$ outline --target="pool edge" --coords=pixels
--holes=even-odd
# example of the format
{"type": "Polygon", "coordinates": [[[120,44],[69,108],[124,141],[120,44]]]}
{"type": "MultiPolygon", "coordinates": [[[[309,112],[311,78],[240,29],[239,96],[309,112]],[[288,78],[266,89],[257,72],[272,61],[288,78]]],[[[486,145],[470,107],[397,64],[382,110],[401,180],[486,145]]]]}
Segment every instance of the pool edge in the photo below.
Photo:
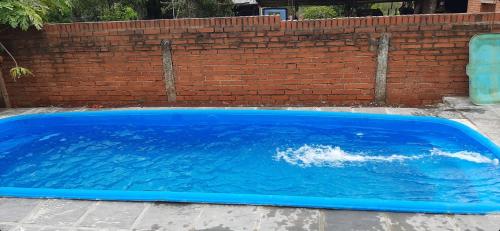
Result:
{"type": "Polygon", "coordinates": [[[417,213],[454,214],[493,214],[500,213],[500,203],[457,203],[437,202],[415,201],[406,201],[371,199],[361,199],[339,198],[268,195],[246,194],[208,193],[184,192],[152,191],[135,191],[101,190],[59,189],[35,188],[24,188],[0,187],[0,197],[4,197],[49,199],[69,199],[103,201],[141,201],[193,203],[226,204],[253,205],[294,207],[332,209],[374,211],[417,213]]]}

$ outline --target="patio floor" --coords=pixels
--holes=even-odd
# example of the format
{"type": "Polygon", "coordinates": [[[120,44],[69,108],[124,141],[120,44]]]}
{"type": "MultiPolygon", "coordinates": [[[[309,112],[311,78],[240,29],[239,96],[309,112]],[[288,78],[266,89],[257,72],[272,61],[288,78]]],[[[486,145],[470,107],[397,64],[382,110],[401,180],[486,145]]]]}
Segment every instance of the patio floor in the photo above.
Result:
{"type": "MultiPolygon", "coordinates": [[[[123,202],[39,199],[0,198],[0,231],[23,230],[29,231],[50,230],[434,230],[500,230],[500,214],[484,215],[448,215],[335,210],[233,205],[189,204],[145,202],[123,202]]],[[[463,123],[481,132],[500,146],[500,105],[490,106],[474,106],[465,98],[445,98],[445,103],[434,108],[340,107],[300,108],[276,108],[280,109],[299,109],[333,111],[347,111],[386,114],[403,114],[436,116],[455,120],[463,123]]],[[[64,111],[89,110],[84,108],[65,109],[61,108],[35,108],[31,109],[18,109],[0,110],[0,118],[13,115],[64,111]]]]}

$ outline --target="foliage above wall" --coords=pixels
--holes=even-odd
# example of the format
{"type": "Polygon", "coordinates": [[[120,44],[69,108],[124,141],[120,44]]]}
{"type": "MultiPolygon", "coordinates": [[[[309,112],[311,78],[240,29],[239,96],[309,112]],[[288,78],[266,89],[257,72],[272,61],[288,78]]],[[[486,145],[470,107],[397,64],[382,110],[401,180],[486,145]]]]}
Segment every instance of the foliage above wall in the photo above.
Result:
{"type": "Polygon", "coordinates": [[[120,3],[114,3],[112,7],[104,11],[104,12],[100,19],[104,21],[109,21],[128,20],[137,20],[138,18],[138,14],[132,7],[124,5],[120,3]]]}
{"type": "Polygon", "coordinates": [[[176,18],[196,18],[219,17],[225,17],[234,15],[233,9],[234,5],[232,0],[177,0],[175,1],[170,1],[166,2],[162,8],[162,13],[168,15],[171,11],[175,19],[176,18]]]}
{"type": "Polygon", "coordinates": [[[49,11],[48,16],[48,22],[66,22],[89,21],[122,21],[140,19],[177,18],[196,18],[215,17],[234,16],[233,10],[234,6],[232,0],[104,0],[69,0],[71,8],[57,11],[49,11]]]}
{"type": "Polygon", "coordinates": [[[43,23],[49,19],[50,15],[60,11],[67,11],[71,6],[69,0],[2,0],[0,3],[0,24],[4,24],[14,28],[20,28],[23,30],[27,30],[31,25],[38,29],[42,28],[43,23]]]}
{"type": "MultiPolygon", "coordinates": [[[[147,13],[147,0],[75,0],[71,0],[72,9],[65,14],[62,21],[68,21],[72,22],[81,21],[108,21],[125,20],[144,19],[147,13]]],[[[52,22],[62,22],[57,18],[53,18],[52,22]]]]}
{"type": "MultiPolygon", "coordinates": [[[[6,25],[12,28],[19,28],[23,30],[28,30],[29,27],[33,26],[37,29],[41,29],[44,22],[48,20],[49,12],[53,13],[58,11],[62,12],[70,8],[70,4],[69,0],[4,0],[0,2],[0,25],[6,25]]],[[[29,75],[33,75],[29,69],[19,66],[13,55],[9,52],[5,46],[0,42],[0,51],[4,51],[14,62],[14,67],[10,69],[10,75],[14,80],[23,76],[29,75]]]]}
{"type": "Polygon", "coordinates": [[[334,18],[340,15],[338,13],[333,7],[327,6],[310,6],[303,9],[303,15],[302,15],[304,19],[317,19],[334,18]]]}

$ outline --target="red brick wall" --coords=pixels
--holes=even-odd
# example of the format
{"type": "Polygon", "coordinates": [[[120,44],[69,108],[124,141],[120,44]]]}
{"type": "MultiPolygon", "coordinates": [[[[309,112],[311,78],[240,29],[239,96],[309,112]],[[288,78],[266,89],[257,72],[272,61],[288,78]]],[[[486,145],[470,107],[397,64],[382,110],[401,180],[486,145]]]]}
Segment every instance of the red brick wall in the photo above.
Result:
{"type": "MultiPolygon", "coordinates": [[[[3,32],[0,38],[14,54],[20,63],[32,69],[36,76],[23,78],[15,82],[6,78],[13,106],[38,106],[53,105],[74,106],[98,104],[108,106],[145,105],[149,106],[166,105],[210,106],[232,105],[326,105],[371,104],[374,99],[374,81],[376,69],[377,41],[382,32],[391,33],[388,69],[388,103],[414,106],[439,102],[444,95],[466,95],[468,80],[465,72],[468,56],[467,42],[474,34],[499,31],[500,14],[469,14],[352,18],[304,21],[280,21],[278,17],[248,17],[230,18],[60,24],[46,25],[43,30],[26,32],[12,31],[3,32]],[[171,39],[177,95],[177,103],[168,103],[163,77],[161,45],[161,39],[171,39]]],[[[11,63],[7,62],[2,65],[5,78],[11,63]]]]}
{"type": "Polygon", "coordinates": [[[470,13],[490,12],[500,12],[500,0],[488,0],[488,2],[480,0],[468,0],[468,7],[467,12],[470,13]]]}
{"type": "Polygon", "coordinates": [[[481,0],[468,0],[467,8],[467,12],[470,13],[480,13],[481,11],[481,0]]]}

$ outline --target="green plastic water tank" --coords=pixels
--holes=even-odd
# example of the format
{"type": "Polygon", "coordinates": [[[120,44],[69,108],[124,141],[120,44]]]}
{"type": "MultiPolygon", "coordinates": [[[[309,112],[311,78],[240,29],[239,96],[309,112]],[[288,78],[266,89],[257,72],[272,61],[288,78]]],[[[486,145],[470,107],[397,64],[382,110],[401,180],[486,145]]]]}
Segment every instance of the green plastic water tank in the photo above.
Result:
{"type": "Polygon", "coordinates": [[[480,34],[475,36],[470,40],[469,47],[469,63],[467,66],[467,74],[469,77],[469,93],[471,100],[474,104],[489,104],[500,103],[500,34],[480,34]]]}

